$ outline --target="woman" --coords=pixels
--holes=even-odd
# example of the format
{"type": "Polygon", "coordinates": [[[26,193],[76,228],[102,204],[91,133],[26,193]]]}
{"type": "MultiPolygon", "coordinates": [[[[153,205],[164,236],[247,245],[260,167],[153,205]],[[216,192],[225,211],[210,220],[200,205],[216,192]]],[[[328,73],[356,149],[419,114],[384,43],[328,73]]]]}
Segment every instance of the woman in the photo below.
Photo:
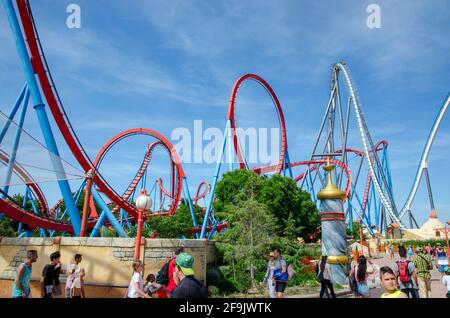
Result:
{"type": "Polygon", "coordinates": [[[269,295],[270,298],[277,298],[275,287],[275,281],[273,278],[275,267],[274,253],[272,251],[269,256],[269,260],[268,262],[266,274],[264,278],[264,282],[267,282],[267,288],[269,295]]]}
{"type": "Polygon", "coordinates": [[[126,296],[128,298],[150,298],[149,295],[144,292],[143,287],[143,281],[142,277],[143,265],[142,263],[139,259],[138,261],[134,261],[132,265],[133,271],[134,272],[129,285],[126,296]]]}
{"type": "Polygon", "coordinates": [[[327,291],[327,287],[330,290],[332,298],[336,298],[333,287],[332,280],[332,274],[331,267],[329,263],[327,263],[327,256],[322,256],[322,258],[320,262],[319,263],[319,267],[318,280],[320,281],[321,285],[320,298],[323,298],[324,293],[327,291]]]}
{"type": "Polygon", "coordinates": [[[414,255],[413,250],[411,246],[412,245],[409,245],[407,250],[407,254],[410,261],[412,260],[413,256],[414,255]]]}
{"type": "Polygon", "coordinates": [[[353,267],[349,275],[353,275],[354,273],[356,280],[356,285],[357,287],[355,293],[355,298],[365,298],[369,297],[370,293],[369,288],[367,284],[369,274],[373,274],[375,272],[373,271],[368,271],[367,268],[367,260],[365,256],[362,255],[358,257],[357,265],[353,267]]]}

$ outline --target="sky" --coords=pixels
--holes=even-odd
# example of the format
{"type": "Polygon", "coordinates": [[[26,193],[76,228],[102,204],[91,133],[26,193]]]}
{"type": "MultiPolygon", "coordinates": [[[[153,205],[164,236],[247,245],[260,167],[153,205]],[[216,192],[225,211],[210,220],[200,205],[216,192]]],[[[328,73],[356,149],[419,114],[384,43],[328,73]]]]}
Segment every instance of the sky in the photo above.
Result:
{"type": "MultiPolygon", "coordinates": [[[[170,139],[175,129],[186,128],[193,133],[194,121],[201,120],[204,128],[217,128],[223,131],[226,123],[230,93],[237,78],[248,73],[258,74],[270,84],[280,100],[286,121],[290,161],[308,160],[328,101],[332,66],[342,60],[348,64],[358,91],[364,115],[373,140],[387,140],[396,206],[402,207],[413,183],[420,157],[431,127],[449,91],[450,65],[449,23],[450,3],[444,0],[428,1],[217,1],[176,1],[136,0],[124,1],[30,0],[35,19],[52,74],[69,118],[80,140],[90,157],[94,158],[105,142],[118,133],[129,128],[144,127],[157,131],[170,139]],[[65,10],[71,2],[81,7],[81,28],[69,29],[65,23],[69,15],[65,10]],[[371,3],[380,6],[381,28],[367,27],[367,8],[371,3]]],[[[130,138],[118,144],[103,161],[100,171],[117,192],[122,192],[135,174],[143,158],[146,145],[155,139],[141,136],[130,138]]],[[[8,114],[25,80],[3,7],[0,11],[0,110],[8,114]]],[[[431,152],[428,163],[436,209],[441,221],[450,220],[450,198],[447,187],[449,174],[447,170],[450,163],[450,119],[444,118],[431,152]]],[[[275,108],[266,92],[253,82],[247,82],[239,90],[236,114],[239,127],[271,128],[278,127],[275,108]]],[[[191,195],[202,180],[212,182],[216,164],[185,163],[183,167],[187,175],[191,195]]],[[[425,183],[422,183],[411,209],[420,225],[427,220],[430,212],[425,183]]],[[[148,179],[169,176],[168,156],[160,148],[155,153],[148,179]]],[[[54,133],[66,168],[76,175],[80,168],[51,119],[54,133]]],[[[33,161],[47,151],[29,137],[23,138],[24,149],[20,159],[33,161]]],[[[48,175],[39,178],[50,205],[60,198],[57,186],[48,175]]],[[[24,129],[34,138],[44,142],[32,107],[27,113],[24,129]]],[[[351,119],[350,147],[362,150],[354,115],[351,119]]],[[[81,182],[73,179],[70,183],[74,192],[81,182]]],[[[366,165],[362,173],[367,176],[366,165]]]]}

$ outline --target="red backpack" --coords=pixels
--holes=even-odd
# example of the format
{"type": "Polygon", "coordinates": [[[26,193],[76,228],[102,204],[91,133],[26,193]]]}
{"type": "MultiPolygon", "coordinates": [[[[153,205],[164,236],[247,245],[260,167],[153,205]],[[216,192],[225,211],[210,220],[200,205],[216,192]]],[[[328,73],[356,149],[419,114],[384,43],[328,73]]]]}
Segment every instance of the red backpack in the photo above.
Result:
{"type": "Polygon", "coordinates": [[[397,261],[399,276],[400,281],[405,284],[406,282],[407,284],[410,280],[410,275],[408,269],[409,261],[397,261]]]}

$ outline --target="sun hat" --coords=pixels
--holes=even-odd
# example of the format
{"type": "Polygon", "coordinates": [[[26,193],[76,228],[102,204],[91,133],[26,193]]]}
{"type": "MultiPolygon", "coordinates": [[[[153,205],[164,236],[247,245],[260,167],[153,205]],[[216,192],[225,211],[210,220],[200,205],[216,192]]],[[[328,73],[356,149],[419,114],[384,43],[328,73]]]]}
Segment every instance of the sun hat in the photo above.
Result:
{"type": "Polygon", "coordinates": [[[194,258],[191,254],[187,253],[182,253],[177,256],[176,261],[176,265],[178,265],[185,276],[190,276],[194,275],[193,265],[194,261],[194,258]]]}
{"type": "Polygon", "coordinates": [[[274,253],[272,252],[270,252],[269,256],[272,257],[274,257],[274,253]]]}
{"type": "Polygon", "coordinates": [[[449,266],[445,266],[444,268],[444,272],[446,273],[450,273],[450,267],[449,266]]]}

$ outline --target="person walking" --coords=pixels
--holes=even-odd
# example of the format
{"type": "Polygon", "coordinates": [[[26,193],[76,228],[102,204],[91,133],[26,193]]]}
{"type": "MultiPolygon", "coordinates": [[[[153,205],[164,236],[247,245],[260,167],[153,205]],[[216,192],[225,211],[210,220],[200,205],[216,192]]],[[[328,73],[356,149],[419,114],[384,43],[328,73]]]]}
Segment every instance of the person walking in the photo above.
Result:
{"type": "Polygon", "coordinates": [[[50,254],[50,260],[51,262],[44,267],[42,272],[41,283],[41,298],[54,298],[62,294],[61,289],[61,284],[59,278],[60,274],[66,272],[61,269],[61,263],[60,261],[61,255],[59,251],[50,254]]]}
{"type": "Polygon", "coordinates": [[[66,271],[68,273],[70,273],[67,278],[65,288],[65,294],[66,298],[71,298],[71,287],[75,278],[76,278],[80,275],[80,271],[81,269],[79,265],[81,263],[82,259],[82,255],[80,254],[75,254],[74,259],[75,263],[73,264],[69,264],[66,271]]]}
{"type": "Polygon", "coordinates": [[[386,266],[380,268],[380,283],[383,288],[384,288],[385,292],[381,296],[381,298],[408,298],[406,294],[397,288],[397,278],[393,271],[390,267],[386,266]]]}
{"type": "Polygon", "coordinates": [[[430,272],[433,268],[432,261],[431,257],[427,254],[423,254],[423,249],[419,246],[416,250],[416,254],[413,258],[413,263],[416,269],[417,274],[417,278],[420,296],[420,298],[431,298],[431,274],[430,272]]]}
{"type": "Polygon", "coordinates": [[[24,262],[19,265],[16,272],[14,281],[12,289],[12,298],[31,298],[30,279],[32,271],[32,264],[35,263],[38,258],[38,254],[36,250],[27,250],[27,258],[24,262]]]}
{"type": "Polygon", "coordinates": [[[191,254],[187,253],[182,253],[177,256],[175,264],[174,276],[174,280],[177,287],[173,291],[171,295],[172,298],[184,298],[188,299],[195,298],[208,298],[208,289],[200,282],[194,277],[194,272],[193,268],[194,258],[191,254]]]}
{"type": "Polygon", "coordinates": [[[83,279],[85,275],[85,269],[81,268],[78,275],[74,278],[72,285],[70,289],[70,294],[71,298],[85,298],[84,288],[83,283],[83,279]]]}
{"type": "Polygon", "coordinates": [[[327,256],[322,256],[322,258],[320,262],[318,267],[319,269],[318,277],[318,281],[321,283],[320,298],[323,298],[324,295],[327,290],[329,290],[331,294],[331,298],[336,298],[336,296],[334,292],[332,280],[332,272],[330,264],[327,261],[327,256]]]}
{"type": "Polygon", "coordinates": [[[390,257],[393,261],[394,257],[394,248],[392,244],[391,245],[390,243],[389,248],[390,257]]]}
{"type": "Polygon", "coordinates": [[[407,251],[407,255],[409,260],[411,261],[413,256],[414,255],[413,250],[411,246],[412,245],[409,245],[407,251]]]}
{"type": "Polygon", "coordinates": [[[358,257],[357,265],[352,268],[348,276],[355,275],[356,285],[355,298],[368,298],[370,294],[370,291],[367,283],[369,274],[373,274],[375,271],[368,271],[367,266],[367,261],[366,256],[362,255],[358,257]]]}
{"type": "Polygon", "coordinates": [[[398,247],[398,251],[400,254],[400,251],[405,251],[405,255],[406,253],[406,249],[401,241],[398,247]]]}
{"type": "Polygon", "coordinates": [[[447,289],[446,297],[449,298],[450,298],[450,266],[446,266],[444,269],[445,276],[443,276],[442,281],[443,284],[447,289]]]}
{"type": "Polygon", "coordinates": [[[410,298],[419,298],[418,287],[418,283],[417,279],[416,270],[413,263],[406,258],[406,250],[399,250],[400,260],[394,263],[393,270],[397,278],[400,289],[403,292],[410,298]]]}
{"type": "Polygon", "coordinates": [[[274,250],[275,266],[274,273],[275,285],[275,289],[277,293],[277,298],[284,298],[284,292],[287,284],[288,276],[287,268],[287,264],[285,260],[282,256],[281,254],[281,250],[277,248],[277,249],[274,250]]]}
{"type": "Polygon", "coordinates": [[[144,267],[141,261],[137,260],[133,262],[132,266],[133,270],[133,274],[128,287],[126,295],[127,298],[149,298],[149,295],[146,294],[143,289],[143,285],[142,272],[144,267]]]}
{"type": "Polygon", "coordinates": [[[449,265],[447,255],[445,251],[442,247],[440,243],[437,243],[436,246],[437,246],[436,255],[436,267],[443,278],[445,274],[444,272],[444,268],[449,265]]]}
{"type": "Polygon", "coordinates": [[[265,273],[264,281],[267,285],[267,290],[270,298],[277,298],[275,287],[275,281],[273,275],[274,275],[275,265],[274,253],[272,251],[269,255],[269,260],[267,266],[266,275],[265,273]]]}

